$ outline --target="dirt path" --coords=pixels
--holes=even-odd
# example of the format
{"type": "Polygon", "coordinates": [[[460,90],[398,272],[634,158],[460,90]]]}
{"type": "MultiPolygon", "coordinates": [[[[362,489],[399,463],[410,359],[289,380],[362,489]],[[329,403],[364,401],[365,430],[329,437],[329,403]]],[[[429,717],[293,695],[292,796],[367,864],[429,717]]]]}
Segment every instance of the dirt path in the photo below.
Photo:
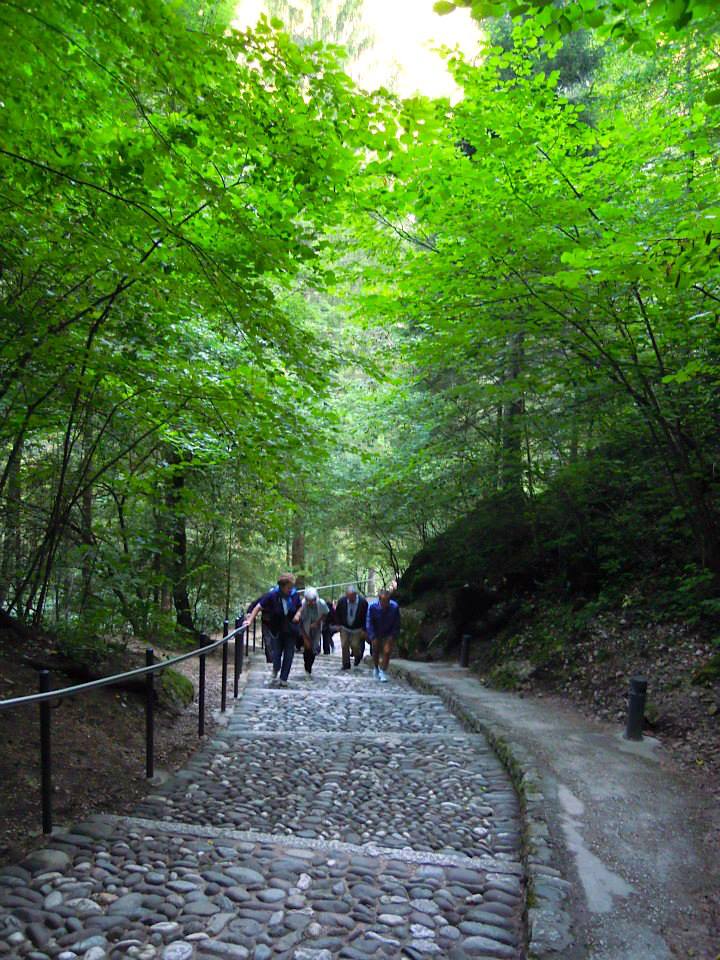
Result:
{"type": "Polygon", "coordinates": [[[456,666],[402,662],[401,668],[449,692],[503,737],[525,748],[533,757],[540,774],[554,848],[560,856],[562,873],[572,882],[571,905],[575,929],[575,948],[563,953],[564,960],[667,960],[671,958],[717,960],[720,949],[718,922],[720,811],[686,779],[661,762],[664,753],[659,743],[648,739],[637,745],[623,740],[619,726],[592,721],[556,698],[538,699],[490,690],[467,672],[456,666]]]}

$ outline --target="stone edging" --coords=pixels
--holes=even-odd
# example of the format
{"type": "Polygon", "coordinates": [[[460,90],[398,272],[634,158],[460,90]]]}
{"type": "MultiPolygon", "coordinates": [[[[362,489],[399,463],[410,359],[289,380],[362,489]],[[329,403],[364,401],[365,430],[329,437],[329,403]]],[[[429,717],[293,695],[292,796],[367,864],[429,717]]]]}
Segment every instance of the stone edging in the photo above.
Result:
{"type": "Polygon", "coordinates": [[[470,705],[441,680],[432,680],[413,671],[411,667],[394,662],[389,669],[416,689],[439,697],[467,729],[484,734],[505,767],[520,797],[523,814],[523,845],[522,856],[528,880],[527,909],[528,939],[528,960],[554,960],[572,945],[571,918],[567,903],[571,886],[553,865],[553,851],[548,824],[544,812],[545,799],[541,789],[541,780],[533,757],[525,747],[511,739],[508,731],[489,718],[480,716],[476,707],[470,705]]]}

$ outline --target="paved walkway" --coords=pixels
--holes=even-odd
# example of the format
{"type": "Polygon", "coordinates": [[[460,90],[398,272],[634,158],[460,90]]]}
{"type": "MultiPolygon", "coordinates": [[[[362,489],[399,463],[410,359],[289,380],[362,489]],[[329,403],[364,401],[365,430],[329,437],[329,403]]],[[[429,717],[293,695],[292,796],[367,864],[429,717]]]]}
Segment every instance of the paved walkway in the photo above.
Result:
{"type": "Polygon", "coordinates": [[[289,689],[269,688],[266,664],[256,657],[245,691],[226,726],[186,767],[142,803],[133,818],[97,817],[53,838],[51,847],[0,873],[0,956],[36,960],[121,960],[188,960],[192,958],[330,960],[334,958],[441,957],[522,960],[523,942],[524,876],[519,860],[519,809],[509,778],[482,735],[466,733],[440,698],[418,693],[396,680],[384,686],[373,680],[369,666],[341,673],[338,657],[319,657],[313,682],[302,681],[302,660],[296,660],[289,689]]]}
{"type": "Polygon", "coordinates": [[[710,798],[664,764],[661,744],[649,739],[635,745],[623,739],[620,727],[592,721],[558,699],[525,698],[485,688],[472,674],[454,665],[399,662],[395,668],[451,698],[453,702],[530,760],[539,778],[542,814],[548,823],[555,864],[570,882],[568,889],[575,939],[562,950],[563,960],[690,960],[719,960],[718,906],[720,902],[720,811],[710,798]]]}

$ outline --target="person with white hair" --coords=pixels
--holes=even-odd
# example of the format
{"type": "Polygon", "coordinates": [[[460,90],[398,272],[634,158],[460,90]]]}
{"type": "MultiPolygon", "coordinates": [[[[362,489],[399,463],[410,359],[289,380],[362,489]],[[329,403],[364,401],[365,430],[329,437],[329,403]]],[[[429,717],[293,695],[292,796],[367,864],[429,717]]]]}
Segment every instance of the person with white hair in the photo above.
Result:
{"type": "Polygon", "coordinates": [[[312,667],[316,657],[321,648],[322,627],[324,619],[329,615],[329,608],[326,602],[319,597],[317,589],[313,587],[306,587],[302,604],[295,616],[295,621],[300,623],[303,640],[303,651],[306,681],[312,679],[312,667]]]}

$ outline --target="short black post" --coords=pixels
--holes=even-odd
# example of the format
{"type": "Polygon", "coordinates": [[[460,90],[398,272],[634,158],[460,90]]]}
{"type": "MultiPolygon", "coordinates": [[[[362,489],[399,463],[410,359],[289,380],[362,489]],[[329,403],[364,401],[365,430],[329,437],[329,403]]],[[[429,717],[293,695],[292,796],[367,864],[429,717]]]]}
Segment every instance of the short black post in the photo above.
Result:
{"type": "MultiPolygon", "coordinates": [[[[245,654],[249,656],[249,630],[246,631],[245,650],[245,654]]],[[[257,627],[257,621],[253,619],[253,645],[255,641],[257,627]]]]}
{"type": "MultiPolygon", "coordinates": [[[[198,737],[204,736],[205,728],[205,692],[206,654],[200,654],[199,659],[199,680],[198,703],[198,737]]],[[[201,646],[206,646],[208,643],[207,635],[201,634],[200,639],[201,646]]]]}
{"type": "MultiPolygon", "coordinates": [[[[154,673],[150,672],[145,675],[146,683],[146,778],[149,779],[154,776],[154,673]]],[[[154,652],[152,648],[146,648],[146,666],[152,666],[154,663],[154,652]]]]}
{"type": "Polygon", "coordinates": [[[228,654],[228,641],[229,625],[228,620],[224,620],[223,627],[223,637],[225,638],[222,647],[222,662],[221,685],[221,712],[226,712],[227,690],[228,654]]]}
{"type": "Polygon", "coordinates": [[[254,653],[256,649],[256,629],[254,624],[253,625],[254,627],[253,632],[252,647],[254,653]]]}
{"type": "Polygon", "coordinates": [[[239,694],[239,678],[241,670],[240,663],[240,654],[242,639],[242,633],[240,629],[243,621],[243,617],[236,617],[235,622],[234,651],[234,698],[237,699],[239,694]]]}
{"type": "Polygon", "coordinates": [[[459,665],[463,668],[469,668],[469,651],[471,636],[465,633],[461,638],[459,665]]]}
{"type": "Polygon", "coordinates": [[[625,735],[625,739],[638,741],[642,739],[642,734],[645,712],[647,688],[647,680],[641,676],[633,676],[630,681],[627,723],[625,735]]]}
{"type": "MultiPolygon", "coordinates": [[[[41,775],[41,798],[43,833],[49,835],[52,831],[52,781],[51,758],[51,709],[49,700],[44,700],[39,704],[40,716],[41,775]]],[[[39,692],[43,693],[50,690],[50,670],[42,669],[39,673],[39,692]]]]}

